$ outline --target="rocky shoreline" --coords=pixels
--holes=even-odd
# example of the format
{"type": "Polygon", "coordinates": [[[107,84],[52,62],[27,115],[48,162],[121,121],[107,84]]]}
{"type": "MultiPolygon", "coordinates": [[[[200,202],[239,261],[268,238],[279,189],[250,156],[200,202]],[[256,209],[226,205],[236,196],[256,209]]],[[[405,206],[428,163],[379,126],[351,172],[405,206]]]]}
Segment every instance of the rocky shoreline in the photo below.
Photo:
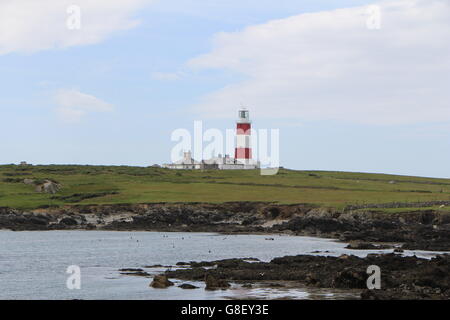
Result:
{"type": "MultiPolygon", "coordinates": [[[[398,213],[389,213],[374,209],[342,210],[319,208],[305,204],[291,205],[279,205],[267,203],[234,202],[236,203],[212,204],[199,203],[120,205],[102,205],[70,206],[59,208],[43,208],[26,212],[8,208],[0,208],[0,229],[7,229],[16,231],[85,230],[210,232],[231,233],[275,233],[332,238],[350,243],[349,250],[393,248],[392,243],[396,244],[395,251],[400,252],[405,249],[415,250],[450,251],[450,214],[429,210],[421,210],[398,213]]],[[[169,270],[152,284],[157,287],[164,285],[169,278],[204,281],[209,288],[228,288],[228,282],[240,283],[244,286],[251,286],[263,282],[287,281],[292,284],[315,288],[326,288],[360,290],[362,299],[450,299],[450,256],[444,255],[428,260],[412,257],[404,257],[393,253],[382,255],[370,255],[363,259],[353,256],[329,257],[308,255],[277,258],[269,262],[253,261],[246,259],[233,259],[209,262],[190,262],[175,270],[169,270]],[[381,290],[367,290],[367,269],[371,264],[381,268],[381,290]]],[[[149,273],[123,269],[123,274],[148,277],[149,273]]]]}
{"type": "Polygon", "coordinates": [[[278,205],[270,203],[235,202],[220,204],[191,203],[169,204],[109,205],[81,205],[58,208],[46,208],[29,211],[24,211],[8,208],[0,208],[0,228],[17,231],[54,230],[105,230],[128,231],[159,231],[241,233],[285,233],[294,235],[313,236],[338,239],[347,242],[356,242],[355,249],[367,247],[373,244],[377,246],[386,243],[399,243],[403,245],[402,249],[440,251],[450,251],[450,214],[429,210],[398,213],[390,213],[368,209],[364,211],[344,210],[340,211],[327,208],[318,208],[307,204],[287,205],[278,205]]]}
{"type": "Polygon", "coordinates": [[[207,289],[229,289],[229,282],[240,283],[242,287],[248,288],[263,282],[272,281],[279,287],[284,287],[282,280],[302,287],[359,290],[361,299],[370,300],[390,300],[406,299],[411,300],[434,299],[450,299],[450,256],[446,255],[438,256],[430,260],[422,259],[415,257],[404,257],[394,254],[372,254],[363,259],[353,256],[329,257],[304,255],[276,258],[269,262],[251,261],[244,259],[231,259],[209,262],[191,262],[187,268],[166,271],[164,275],[165,279],[174,278],[189,281],[205,281],[207,289]],[[369,266],[376,266],[380,268],[381,289],[368,290],[367,283],[369,266]]]}

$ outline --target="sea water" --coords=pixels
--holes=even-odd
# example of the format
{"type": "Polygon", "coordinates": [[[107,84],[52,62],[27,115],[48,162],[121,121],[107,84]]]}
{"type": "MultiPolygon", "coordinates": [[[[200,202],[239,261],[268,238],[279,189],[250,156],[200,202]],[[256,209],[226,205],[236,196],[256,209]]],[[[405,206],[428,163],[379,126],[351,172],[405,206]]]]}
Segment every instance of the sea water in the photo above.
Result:
{"type": "MultiPolygon", "coordinates": [[[[184,290],[176,286],[165,289],[154,289],[149,287],[151,278],[123,275],[118,270],[122,268],[141,268],[152,274],[162,273],[170,266],[174,266],[177,262],[208,261],[231,258],[255,258],[265,261],[288,255],[310,254],[336,256],[343,254],[352,254],[365,257],[368,253],[391,252],[393,250],[351,250],[345,249],[346,244],[327,239],[281,235],[228,235],[209,233],[126,232],[104,231],[47,231],[25,232],[0,231],[0,299],[237,299],[249,297],[259,299],[289,298],[304,299],[326,299],[354,297],[356,293],[295,288],[244,288],[234,285],[230,291],[205,291],[203,282],[189,282],[201,288],[194,290],[184,290]],[[67,281],[70,276],[67,272],[68,266],[80,266],[80,289],[68,289],[67,281]],[[165,265],[161,268],[146,268],[153,265],[165,265]]],[[[407,255],[415,254],[419,256],[430,257],[435,253],[406,251],[407,255]]],[[[175,279],[176,285],[184,282],[175,279]]]]}

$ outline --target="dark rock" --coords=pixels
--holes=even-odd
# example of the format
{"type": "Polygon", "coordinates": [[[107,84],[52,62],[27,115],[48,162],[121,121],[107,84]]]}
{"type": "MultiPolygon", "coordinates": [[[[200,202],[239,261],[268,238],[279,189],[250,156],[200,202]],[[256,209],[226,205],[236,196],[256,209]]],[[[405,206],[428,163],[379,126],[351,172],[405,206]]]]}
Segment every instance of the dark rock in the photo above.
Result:
{"type": "Polygon", "coordinates": [[[195,289],[199,288],[191,284],[190,284],[185,283],[178,286],[179,287],[183,289],[195,289]]]}
{"type": "Polygon", "coordinates": [[[142,269],[138,268],[125,268],[118,271],[120,271],[122,275],[139,276],[144,277],[148,277],[151,275],[142,269]]]}
{"type": "Polygon", "coordinates": [[[61,219],[60,224],[68,226],[73,226],[78,225],[78,223],[75,219],[67,217],[68,218],[65,218],[61,219]]]}
{"type": "Polygon", "coordinates": [[[268,287],[275,288],[281,288],[286,286],[280,283],[268,283],[266,284],[268,287]]]}
{"type": "Polygon", "coordinates": [[[88,224],[87,223],[85,227],[86,229],[87,230],[95,230],[97,228],[96,225],[89,223],[88,224]]]}
{"type": "Polygon", "coordinates": [[[206,274],[205,279],[206,286],[205,289],[208,290],[226,289],[230,287],[230,285],[227,281],[220,279],[217,278],[210,274],[206,274]]]}
{"type": "Polygon", "coordinates": [[[145,270],[138,268],[122,268],[124,269],[119,269],[120,272],[142,272],[145,270]]]}
{"type": "Polygon", "coordinates": [[[352,242],[346,246],[347,249],[360,250],[368,250],[377,249],[379,248],[371,243],[361,242],[352,242]]]}
{"type": "Polygon", "coordinates": [[[366,242],[352,242],[345,248],[349,249],[358,250],[376,250],[387,249],[391,248],[391,246],[383,245],[376,245],[372,243],[366,242]]]}
{"type": "Polygon", "coordinates": [[[361,299],[364,300],[384,300],[389,297],[384,296],[378,292],[374,290],[365,289],[361,294],[361,299]]]}
{"type": "Polygon", "coordinates": [[[162,268],[163,266],[159,264],[155,264],[157,265],[153,265],[145,266],[145,268],[162,268]]]}
{"type": "Polygon", "coordinates": [[[413,257],[405,257],[392,253],[390,254],[372,254],[364,258],[348,255],[343,255],[339,257],[312,256],[304,255],[275,258],[270,262],[247,262],[242,259],[232,259],[209,262],[217,267],[213,269],[206,269],[202,267],[195,267],[166,271],[166,275],[172,278],[195,281],[204,279],[208,288],[229,287],[229,281],[258,281],[263,280],[267,283],[281,281],[294,281],[302,283],[302,285],[320,288],[357,289],[366,289],[368,276],[367,269],[369,265],[378,265],[382,271],[382,277],[381,290],[363,292],[363,299],[415,299],[420,298],[441,299],[450,298],[450,256],[446,255],[437,257],[430,260],[413,257]]]}
{"type": "Polygon", "coordinates": [[[361,289],[366,287],[367,273],[363,271],[352,268],[347,268],[342,271],[337,273],[337,275],[333,278],[332,283],[332,287],[339,288],[361,288],[361,289]]]}
{"type": "Polygon", "coordinates": [[[166,288],[174,285],[174,283],[168,280],[167,276],[163,275],[158,275],[154,276],[153,280],[150,285],[151,287],[156,288],[166,288]]]}
{"type": "Polygon", "coordinates": [[[150,277],[150,274],[146,272],[124,272],[120,274],[124,275],[135,276],[146,277],[150,277]]]}

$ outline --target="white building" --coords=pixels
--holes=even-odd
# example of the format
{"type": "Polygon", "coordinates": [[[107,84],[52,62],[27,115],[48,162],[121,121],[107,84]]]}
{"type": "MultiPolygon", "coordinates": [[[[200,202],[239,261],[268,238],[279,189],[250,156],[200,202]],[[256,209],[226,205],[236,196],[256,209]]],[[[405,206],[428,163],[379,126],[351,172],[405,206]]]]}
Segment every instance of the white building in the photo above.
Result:
{"type": "Polygon", "coordinates": [[[163,168],[176,169],[188,169],[192,170],[197,169],[201,169],[201,167],[202,163],[197,161],[192,158],[192,155],[190,151],[186,152],[184,152],[183,159],[182,159],[171,164],[163,164],[162,166],[163,168]]]}
{"type": "Polygon", "coordinates": [[[210,169],[223,170],[236,170],[255,169],[259,168],[259,164],[246,164],[237,160],[233,158],[228,155],[223,156],[220,154],[216,157],[207,160],[197,161],[192,158],[192,154],[189,150],[188,152],[184,152],[183,159],[171,164],[165,164],[161,166],[164,168],[179,170],[206,170],[210,169]]]}

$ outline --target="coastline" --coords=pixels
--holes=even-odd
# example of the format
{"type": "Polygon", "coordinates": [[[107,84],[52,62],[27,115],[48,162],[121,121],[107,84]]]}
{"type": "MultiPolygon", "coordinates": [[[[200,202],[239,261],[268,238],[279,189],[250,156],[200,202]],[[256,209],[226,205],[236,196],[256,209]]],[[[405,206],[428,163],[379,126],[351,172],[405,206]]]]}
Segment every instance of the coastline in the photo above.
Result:
{"type": "Polygon", "coordinates": [[[278,257],[269,262],[254,261],[249,262],[244,259],[231,259],[216,261],[188,262],[182,269],[164,271],[164,276],[175,279],[207,282],[206,278],[211,276],[225,283],[231,282],[249,286],[281,285],[279,281],[289,281],[290,286],[322,289],[359,290],[361,299],[450,299],[450,257],[446,254],[429,259],[401,256],[402,250],[450,251],[450,215],[429,211],[417,211],[392,214],[378,211],[342,211],[305,205],[280,205],[265,203],[236,202],[221,204],[150,204],[128,205],[93,205],[43,209],[25,212],[8,208],[0,208],[0,228],[18,231],[49,231],[56,230],[186,232],[202,232],[238,235],[249,234],[269,235],[273,234],[316,237],[349,243],[348,249],[358,250],[371,249],[394,249],[395,253],[371,254],[363,258],[352,255],[343,255],[339,257],[308,255],[278,257]],[[383,276],[382,290],[366,290],[367,267],[371,265],[378,265],[382,268],[383,276]]]}
{"type": "Polygon", "coordinates": [[[227,289],[230,282],[237,283],[243,287],[259,286],[263,283],[268,287],[286,287],[290,285],[305,288],[313,288],[358,291],[361,299],[366,300],[415,300],[419,299],[440,300],[450,300],[450,279],[448,275],[450,271],[450,255],[438,256],[430,260],[421,259],[416,257],[404,257],[394,254],[371,254],[364,258],[353,256],[343,255],[339,257],[302,255],[276,258],[269,262],[253,261],[246,259],[230,259],[208,262],[192,262],[177,270],[168,270],[163,274],[168,278],[180,279],[187,281],[205,281],[207,287],[212,278],[217,283],[223,283],[212,290],[227,289]],[[380,287],[376,290],[367,290],[367,281],[368,277],[367,268],[374,265],[379,267],[382,273],[380,287]]]}
{"type": "Polygon", "coordinates": [[[334,239],[351,243],[354,249],[370,248],[370,246],[382,246],[387,243],[398,243],[403,245],[398,249],[437,251],[450,251],[450,214],[430,210],[392,213],[367,209],[363,211],[331,209],[302,204],[292,205],[280,205],[269,203],[235,202],[219,204],[199,203],[116,205],[81,205],[25,211],[8,208],[0,208],[0,229],[16,231],[83,230],[178,232],[210,232],[226,234],[283,234],[334,239]]]}

